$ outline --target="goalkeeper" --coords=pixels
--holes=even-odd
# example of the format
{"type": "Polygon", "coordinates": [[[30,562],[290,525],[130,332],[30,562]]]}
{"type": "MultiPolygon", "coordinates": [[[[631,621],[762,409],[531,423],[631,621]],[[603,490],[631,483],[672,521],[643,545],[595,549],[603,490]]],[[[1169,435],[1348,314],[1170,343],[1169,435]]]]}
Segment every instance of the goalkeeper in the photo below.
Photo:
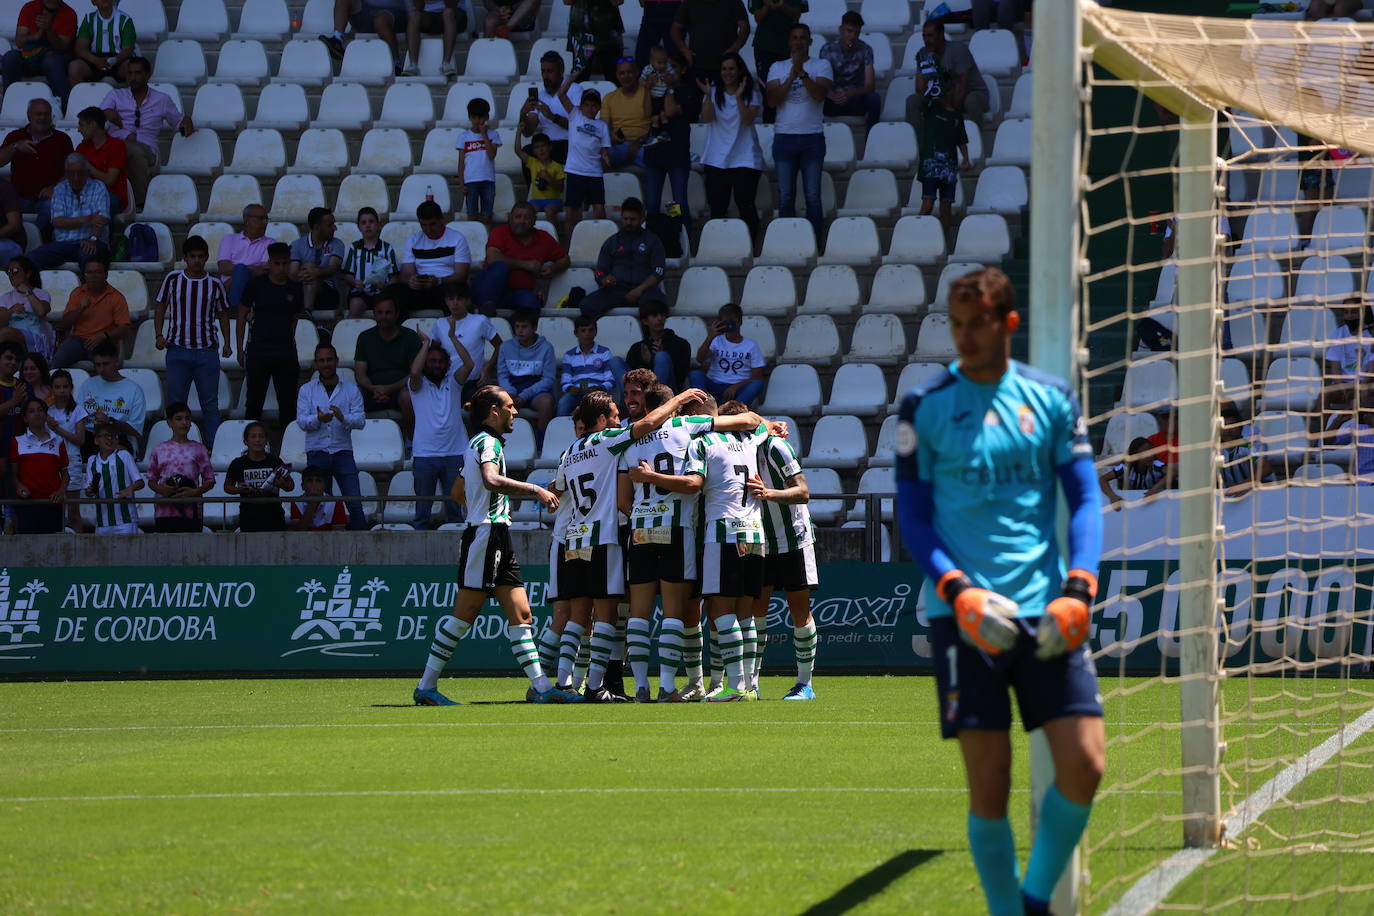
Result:
{"type": "Polygon", "coordinates": [[[1010,359],[1010,340],[1020,323],[1011,282],[999,269],[987,267],[954,281],[949,292],[951,331],[961,359],[941,376],[905,395],[896,435],[898,507],[904,541],[936,585],[929,615],[943,737],[959,740],[970,794],[968,832],[971,851],[991,914],[1047,912],[1049,899],[1085,827],[1105,763],[1103,712],[1093,662],[1086,646],[1101,538],[1097,479],[1077,399],[1065,383],[1010,359]],[[1025,729],[1044,728],[1055,763],[1056,781],[1045,795],[1023,883],[1020,879],[1016,850],[1007,811],[1012,768],[1010,688],[1014,692],[1025,729]],[[1062,486],[1070,510],[1068,574],[1056,543],[1056,486],[1062,486]]]}

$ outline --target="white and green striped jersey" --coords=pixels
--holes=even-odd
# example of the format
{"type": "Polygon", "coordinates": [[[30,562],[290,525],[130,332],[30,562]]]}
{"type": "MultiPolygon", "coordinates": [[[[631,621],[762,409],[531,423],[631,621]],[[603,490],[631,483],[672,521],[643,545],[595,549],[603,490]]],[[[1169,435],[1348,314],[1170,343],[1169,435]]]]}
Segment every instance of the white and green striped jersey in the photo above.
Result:
{"type": "MultiPolygon", "coordinates": [[[[554,540],[561,542],[565,530],[570,519],[574,505],[574,500],[567,494],[561,494],[558,508],[555,514],[552,529],[552,536],[554,540]]],[[[572,447],[568,446],[560,455],[560,464],[572,447]]],[[[549,481],[549,486],[554,487],[554,481],[549,481]]]]}
{"type": "Polygon", "coordinates": [[[708,543],[764,543],[765,539],[760,502],[748,492],[745,481],[758,473],[759,448],[769,435],[766,425],[760,424],[754,431],[743,433],[709,433],[694,440],[689,448],[685,474],[701,474],[704,479],[703,524],[704,540],[708,543]]]}
{"type": "MultiPolygon", "coordinates": [[[[805,503],[791,504],[763,501],[763,522],[769,555],[800,550],[814,542],[814,533],[808,507],[805,503]]],[[[793,447],[787,440],[770,435],[760,450],[760,475],[767,489],[786,489],[789,485],[789,479],[803,472],[793,447]]]]}
{"type": "Polygon", "coordinates": [[[130,16],[116,9],[108,20],[95,11],[87,14],[82,18],[78,27],[76,38],[86,38],[90,43],[91,54],[102,57],[115,57],[125,48],[135,46],[136,36],[134,22],[130,16]]]}
{"type": "MultiPolygon", "coordinates": [[[[714,418],[703,416],[673,417],[655,431],[631,443],[622,456],[622,467],[626,469],[638,466],[641,461],[647,462],[656,473],[678,477],[683,474],[688,450],[694,438],[710,433],[714,428],[714,418]]],[[[634,498],[630,521],[633,528],[672,527],[695,528],[698,495],[672,492],[647,483],[634,485],[634,498]]]]}
{"type": "Polygon", "coordinates": [[[510,499],[504,494],[487,490],[484,485],[480,465],[486,463],[496,464],[497,475],[506,476],[506,464],[502,439],[483,429],[470,439],[464,465],[464,478],[467,503],[467,525],[509,524],[511,520],[510,499]]]}
{"type": "MultiPolygon", "coordinates": [[[[90,456],[87,463],[87,475],[88,487],[94,489],[96,498],[115,499],[119,491],[143,479],[131,454],[124,450],[117,450],[107,458],[103,458],[97,453],[90,456]]],[[[138,519],[137,507],[129,504],[99,504],[95,506],[96,512],[96,526],[103,527],[136,523],[138,519]]]]}
{"type": "Polygon", "coordinates": [[[572,444],[561,458],[554,485],[573,505],[571,512],[561,534],[565,547],[570,550],[618,543],[617,487],[622,453],[631,445],[630,430],[621,426],[586,435],[572,444]]]}

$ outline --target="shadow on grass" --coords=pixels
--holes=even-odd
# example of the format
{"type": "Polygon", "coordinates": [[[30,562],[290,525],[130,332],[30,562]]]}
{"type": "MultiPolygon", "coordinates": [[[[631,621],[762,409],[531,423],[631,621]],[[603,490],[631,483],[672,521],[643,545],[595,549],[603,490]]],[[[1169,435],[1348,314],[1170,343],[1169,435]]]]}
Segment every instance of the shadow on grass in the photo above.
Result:
{"type": "Polygon", "coordinates": [[[858,877],[827,898],[802,911],[801,916],[839,916],[852,910],[883,891],[890,885],[909,872],[919,867],[940,854],[939,850],[912,849],[901,853],[858,877]]]}
{"type": "MultiPolygon", "coordinates": [[[[529,705],[522,699],[503,701],[462,701],[457,705],[481,706],[498,705],[529,705]]],[[[418,706],[413,703],[379,703],[370,704],[370,708],[414,708],[421,709],[433,707],[418,706]]]]}

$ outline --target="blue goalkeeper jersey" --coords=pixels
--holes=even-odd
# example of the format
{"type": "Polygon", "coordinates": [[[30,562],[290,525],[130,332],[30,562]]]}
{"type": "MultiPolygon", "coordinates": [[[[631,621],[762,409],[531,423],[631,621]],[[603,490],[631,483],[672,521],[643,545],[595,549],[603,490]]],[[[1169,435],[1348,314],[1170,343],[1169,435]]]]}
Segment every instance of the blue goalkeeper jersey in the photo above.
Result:
{"type": "MultiPolygon", "coordinates": [[[[896,438],[896,479],[930,484],[933,500],[932,526],[953,562],[977,584],[1019,602],[1021,616],[1038,616],[1060,592],[1065,571],[1056,541],[1058,468],[1092,454],[1078,402],[1065,382],[1014,361],[994,385],[969,381],[954,364],[940,377],[906,394],[901,403],[896,438]]],[[[931,617],[949,616],[952,610],[932,592],[926,614],[931,617]]]]}

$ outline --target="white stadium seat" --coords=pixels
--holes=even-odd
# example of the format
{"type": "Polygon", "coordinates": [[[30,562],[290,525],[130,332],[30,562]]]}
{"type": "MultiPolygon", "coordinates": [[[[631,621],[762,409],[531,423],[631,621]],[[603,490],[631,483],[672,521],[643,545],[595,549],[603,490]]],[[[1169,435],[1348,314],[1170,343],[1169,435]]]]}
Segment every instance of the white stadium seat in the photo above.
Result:
{"type": "Polygon", "coordinates": [[[839,217],[832,221],[827,231],[825,254],[817,260],[819,264],[868,265],[878,260],[882,255],[876,223],[867,216],[839,217]]]}
{"type": "MultiPolygon", "coordinates": [[[[864,23],[864,28],[883,33],[895,35],[905,34],[911,25],[911,6],[904,0],[862,0],[859,11],[864,23]]],[[[831,32],[837,30],[837,24],[832,23],[825,27],[831,32]]]]}
{"type": "Polygon", "coordinates": [[[1307,357],[1282,357],[1272,361],[1267,370],[1261,391],[1261,409],[1265,411],[1281,410],[1312,411],[1320,402],[1323,386],[1322,370],[1316,361],[1307,357]]]}
{"type": "Polygon", "coordinates": [[[449,185],[443,176],[431,174],[417,173],[406,177],[403,181],[397,199],[393,219],[407,219],[413,217],[418,206],[430,195],[445,213],[450,212],[451,208],[449,185]]]}
{"type": "MultiPolygon", "coordinates": [[[[825,467],[805,467],[805,474],[809,490],[816,494],[836,494],[844,492],[840,477],[834,469],[825,467]]],[[[837,523],[845,512],[845,500],[815,498],[808,505],[813,522],[823,525],[832,525],[837,523]]]]}
{"type": "Polygon", "coordinates": [[[755,266],[747,274],[740,300],[741,307],[747,314],[766,316],[786,316],[796,308],[796,289],[792,273],[788,268],[780,266],[755,266]]]}
{"type": "Polygon", "coordinates": [[[927,314],[922,321],[918,330],[916,347],[911,358],[916,361],[948,361],[957,355],[950,329],[948,315],[941,313],[927,314]]]}
{"type": "Polygon", "coordinates": [[[567,49],[566,39],[559,37],[543,37],[536,40],[530,48],[528,55],[525,73],[525,80],[541,80],[541,59],[546,52],[553,51],[559,53],[564,60],[565,72],[572,65],[572,55],[567,49]]]}
{"type": "Polygon", "coordinates": [[[798,314],[827,314],[847,317],[857,309],[862,300],[857,274],[852,267],[845,265],[828,265],[815,268],[809,275],[803,303],[798,309],[798,314]]]}
{"type": "Polygon", "coordinates": [[[352,218],[362,207],[371,207],[381,214],[390,212],[390,203],[386,181],[381,176],[354,172],[341,182],[333,208],[337,219],[352,218]]]}
{"type": "Polygon", "coordinates": [[[824,168],[833,171],[847,171],[853,167],[856,157],[853,133],[848,125],[834,121],[828,121],[823,124],[823,134],[825,141],[825,149],[824,168]]]}
{"type": "Polygon", "coordinates": [[[108,282],[125,296],[131,319],[136,322],[146,317],[149,309],[149,296],[146,280],[140,272],[124,269],[110,269],[108,276],[108,282]]]}
{"type": "MultiPolygon", "coordinates": [[[[1031,126],[1030,118],[1004,120],[998,129],[994,139],[992,154],[987,158],[987,165],[991,166],[995,165],[1029,167],[1031,156],[1031,126]]],[[[974,159],[972,146],[973,134],[970,134],[970,158],[974,159]]]]}
{"type": "Polygon", "coordinates": [[[579,222],[574,229],[568,248],[573,265],[591,267],[595,265],[603,243],[618,231],[616,223],[611,220],[586,219],[579,222]]]}
{"type": "Polygon", "coordinates": [[[375,123],[379,127],[392,127],[412,129],[422,129],[435,119],[432,96],[429,87],[421,83],[409,82],[397,82],[388,87],[379,117],[375,123]]]}
{"type": "Polygon", "coordinates": [[[847,360],[870,362],[882,365],[895,365],[905,361],[908,354],[905,334],[899,316],[892,314],[871,314],[861,316],[855,326],[847,360]]]}
{"type": "Polygon", "coordinates": [[[1032,103],[1032,94],[1031,71],[1025,71],[1018,77],[1014,86],[1011,100],[1005,113],[1005,118],[1012,119],[1027,119],[1031,117],[1032,103]]]}
{"type": "Polygon", "coordinates": [[[984,213],[994,213],[1006,216],[1015,216],[1028,206],[1028,187],[1025,173],[1020,167],[1006,166],[995,166],[984,169],[978,178],[973,199],[966,211],[971,214],[984,213]]]}
{"type": "Polygon", "coordinates": [[[217,82],[225,82],[248,86],[258,86],[271,76],[266,51],[261,41],[236,39],[225,42],[220,48],[214,78],[217,82]]]}
{"type": "Polygon", "coordinates": [[[254,175],[261,177],[278,177],[286,168],[287,161],[285,145],[280,131],[273,129],[245,129],[237,134],[231,161],[224,169],[225,173],[254,175]]]}
{"type": "Polygon", "coordinates": [[[214,176],[223,166],[220,137],[213,129],[199,127],[187,137],[178,132],[172,134],[171,151],[166,163],[162,168],[162,172],[200,176],[214,176]]]}
{"type": "Polygon", "coordinates": [[[457,160],[456,141],[461,132],[460,128],[445,128],[439,127],[427,132],[422,149],[420,161],[415,170],[450,177],[457,177],[457,160]]]}
{"type": "Polygon", "coordinates": [[[288,171],[292,173],[333,176],[347,170],[349,165],[349,155],[347,143],[342,131],[338,129],[313,127],[300,134],[294,162],[288,171]]]}
{"type": "MultiPolygon", "coordinates": [[[[869,468],[861,475],[858,486],[857,494],[890,494],[895,492],[895,481],[893,473],[887,466],[869,468]]],[[[879,512],[882,521],[890,523],[894,518],[892,497],[879,500],[879,512]]],[[[866,513],[866,501],[858,499],[848,513],[848,517],[861,525],[866,513]]]]}
{"type": "MultiPolygon", "coordinates": [[[[810,27],[813,32],[818,32],[822,34],[834,34],[838,28],[840,19],[847,10],[845,0],[811,0],[808,11],[801,14],[800,21],[810,27]]],[[[766,80],[766,73],[759,78],[766,80]]]]}
{"type": "Polygon", "coordinates": [[[1267,409],[1255,418],[1254,426],[1258,443],[1258,452],[1271,460],[1292,463],[1302,462],[1311,453],[1311,442],[1306,420],[1303,416],[1281,409],[1271,410],[1267,409]]]}
{"type": "Polygon", "coordinates": [[[30,102],[37,97],[46,100],[51,104],[54,115],[62,111],[60,103],[52,94],[47,84],[42,82],[15,82],[5,89],[3,103],[0,103],[0,125],[8,127],[18,127],[27,124],[27,109],[30,102]]]}
{"type": "Polygon", "coordinates": [[[755,315],[746,315],[741,326],[741,332],[744,336],[754,340],[759,346],[765,361],[770,362],[775,361],[777,354],[777,344],[776,335],[770,319],[755,315]]]}
{"type": "Polygon", "coordinates": [[[160,174],[152,177],[148,186],[144,206],[140,212],[140,220],[179,224],[189,222],[198,213],[199,207],[194,179],[186,175],[170,174],[160,174]]]}
{"type": "MultiPolygon", "coordinates": [[[[389,500],[382,504],[380,517],[384,525],[397,525],[409,527],[416,514],[415,501],[397,502],[389,500]]],[[[392,476],[387,487],[387,494],[389,498],[400,496],[415,496],[415,484],[413,472],[409,470],[401,470],[392,476]]],[[[442,503],[438,501],[441,495],[437,491],[443,488],[440,483],[432,497],[431,514],[437,511],[442,512],[442,503]]]]}
{"type": "Polygon", "coordinates": [[[236,223],[241,222],[243,208],[250,204],[262,204],[262,193],[257,179],[249,175],[234,175],[224,174],[217,178],[212,186],[209,202],[203,215],[203,219],[220,220],[236,223]]]}
{"type": "Polygon", "coordinates": [[[1131,413],[1118,411],[1110,415],[1104,435],[1102,456],[1106,458],[1116,458],[1127,454],[1131,442],[1138,438],[1145,438],[1158,432],[1160,427],[1154,416],[1148,413],[1131,413]]]}
{"type": "MultiPolygon", "coordinates": [[[[474,98],[481,98],[488,102],[494,114],[497,109],[490,86],[480,83],[470,83],[456,82],[448,88],[442,115],[437,123],[441,127],[453,127],[466,128],[470,122],[467,112],[467,103],[474,98]]],[[[523,104],[524,95],[520,95],[520,104],[523,104]]]]}
{"type": "Polygon", "coordinates": [[[945,258],[945,234],[938,217],[928,216],[903,216],[894,224],[888,253],[882,258],[883,264],[917,264],[932,265],[945,258]]]}
{"type": "Polygon", "coordinates": [[[333,67],[327,49],[323,43],[313,38],[307,39],[298,38],[287,42],[282,49],[276,79],[285,82],[293,83],[303,86],[318,86],[330,81],[333,77],[333,67]]]}
{"type": "Polygon", "coordinates": [[[382,85],[394,77],[393,62],[390,50],[386,43],[379,39],[358,37],[349,42],[346,46],[338,77],[343,80],[350,80],[367,85],[382,85]]]}
{"type": "Polygon", "coordinates": [[[883,97],[883,105],[881,113],[881,120],[885,122],[900,121],[906,118],[907,101],[915,92],[915,81],[913,76],[896,76],[891,80],[883,97]]]}
{"type": "Polygon", "coordinates": [[[509,40],[498,38],[483,38],[473,40],[469,45],[466,66],[461,80],[469,82],[478,82],[490,84],[503,84],[509,82],[517,76],[519,70],[513,45],[509,40]]]}
{"type": "Polygon", "coordinates": [[[40,271],[43,289],[51,296],[51,308],[48,318],[53,319],[60,317],[64,312],[71,294],[81,281],[77,274],[73,271],[60,268],[40,271]]]}
{"type": "Polygon", "coordinates": [[[968,49],[978,66],[979,71],[989,77],[998,77],[1009,76],[1019,70],[1021,62],[1016,40],[1012,32],[1005,29],[982,29],[974,32],[969,40],[968,49]]]}
{"type": "Polygon", "coordinates": [[[870,363],[848,362],[837,369],[830,396],[822,410],[823,415],[850,415],[860,417],[876,416],[884,411],[888,402],[886,382],[881,367],[870,363]]]}
{"type": "Polygon", "coordinates": [[[937,281],[936,294],[932,306],[932,311],[947,312],[949,307],[948,296],[950,286],[952,282],[962,276],[980,269],[982,265],[968,262],[949,263],[943,269],[937,281]]]}
{"type": "Polygon", "coordinates": [[[244,0],[236,32],[236,37],[254,38],[266,41],[279,41],[290,32],[291,24],[291,16],[284,0],[244,0]]]}
{"type": "Polygon", "coordinates": [[[696,266],[695,261],[693,266],[684,271],[678,283],[676,302],[672,309],[673,315],[715,316],[721,306],[734,301],[728,277],[722,268],[711,266],[696,266]]]}
{"type": "Polygon", "coordinates": [[[370,103],[367,88],[361,83],[335,81],[326,86],[320,98],[318,115],[311,123],[311,127],[336,128],[347,130],[361,130],[365,122],[372,120],[370,103]]]}
{"type": "MultiPolygon", "coordinates": [[[[230,22],[223,0],[197,0],[197,2],[182,4],[178,12],[176,28],[168,36],[174,39],[214,42],[223,38],[230,30],[230,22]]],[[[142,27],[136,22],[136,31],[142,27]]]]}
{"type": "MultiPolygon", "coordinates": [[[[777,217],[768,223],[761,251],[756,263],[766,265],[780,265],[790,267],[805,267],[816,259],[817,245],[813,227],[807,219],[796,217],[777,217]]],[[[737,255],[734,263],[738,263],[737,255]]]]}
{"type": "Polygon", "coordinates": [[[275,219],[304,225],[308,213],[313,208],[326,206],[322,182],[317,175],[288,174],[278,180],[274,190],[270,212],[275,219]]]}
{"type": "Polygon", "coordinates": [[[192,109],[192,121],[199,127],[209,127],[219,130],[234,131],[243,126],[246,120],[246,107],[240,87],[232,84],[206,83],[197,90],[192,109]]]}
{"type": "Polygon", "coordinates": [[[254,117],[247,125],[253,128],[270,128],[284,130],[297,130],[310,120],[309,108],[303,85],[291,83],[272,83],[262,87],[254,117]]]}
{"type": "Polygon", "coordinates": [[[165,369],[166,359],[166,352],[155,347],[155,331],[154,322],[144,320],[138,326],[130,356],[124,360],[124,367],[131,368],[165,369]]]}
{"type": "Polygon", "coordinates": [[[949,258],[950,262],[961,262],[976,261],[984,264],[997,262],[1011,254],[1011,241],[1005,218],[997,214],[980,214],[965,217],[960,224],[954,249],[949,258]]]}
{"type": "Polygon", "coordinates": [[[714,219],[703,224],[696,253],[692,260],[694,266],[736,267],[749,263],[752,245],[746,223],[737,219],[714,219]]]}
{"type": "Polygon", "coordinates": [[[346,367],[352,367],[358,338],[361,333],[371,327],[375,327],[375,322],[370,319],[354,318],[339,319],[332,332],[331,342],[338,354],[340,365],[346,367]]]}
{"type": "MultiPolygon", "coordinates": [[[[923,387],[946,373],[947,368],[944,364],[925,362],[923,363],[910,363],[904,366],[898,379],[893,398],[888,407],[889,414],[898,412],[901,402],[906,395],[918,387],[923,387]]],[[[880,431],[879,443],[884,441],[880,431]]]]}
{"type": "Polygon", "coordinates": [[[195,86],[204,83],[208,73],[203,49],[199,42],[186,40],[166,40],[157,46],[154,64],[157,79],[180,86],[195,86]]]}
{"type": "Polygon", "coordinates": [[[545,431],[544,441],[538,458],[535,463],[536,468],[553,468],[557,467],[563,450],[574,441],[575,437],[573,425],[571,417],[557,417],[550,421],[545,431]]]}
{"type": "Polygon", "coordinates": [[[120,9],[134,20],[139,40],[154,44],[168,33],[168,24],[163,0],[121,0],[120,9]]]}
{"type": "Polygon", "coordinates": [[[875,275],[867,303],[863,307],[863,313],[888,313],[914,315],[926,310],[926,290],[924,278],[919,267],[912,264],[883,264],[875,275]]]}
{"type": "Polygon", "coordinates": [[[1297,246],[1297,225],[1292,211],[1287,209],[1258,209],[1250,213],[1246,220],[1241,243],[1236,255],[1261,254],[1277,257],[1287,257],[1297,246]]]}
{"type": "Polygon", "coordinates": [[[236,231],[230,223],[219,221],[205,221],[194,224],[187,233],[187,237],[195,235],[199,236],[206,241],[210,254],[210,263],[214,264],[217,260],[217,255],[221,241],[227,236],[236,231]]]}
{"type": "Polygon", "coordinates": [[[406,131],[398,128],[373,128],[363,136],[356,168],[361,171],[384,176],[399,176],[409,173],[413,168],[412,154],[409,137],[406,131]]]}
{"type": "Polygon", "coordinates": [[[1178,396],[1177,374],[1170,360],[1154,358],[1132,362],[1127,366],[1120,403],[1125,408],[1149,408],[1169,405],[1176,401],[1178,396]]]}
{"type": "Polygon", "coordinates": [[[400,427],[393,419],[367,419],[364,428],[353,431],[352,440],[355,459],[360,470],[375,472],[381,471],[388,472],[398,470],[405,456],[400,427]]]}
{"type": "Polygon", "coordinates": [[[859,216],[876,218],[890,215],[899,205],[900,200],[896,178],[893,172],[887,169],[861,169],[851,174],[845,195],[844,206],[837,210],[837,216],[842,218],[859,216]]]}
{"type": "Polygon", "coordinates": [[[1365,249],[1368,232],[1368,223],[1363,210],[1355,206],[1325,206],[1318,211],[1312,227],[1312,236],[1307,247],[1312,253],[1330,255],[1341,253],[1357,256],[1365,249]]]}
{"type": "Polygon", "coordinates": [[[840,343],[838,331],[833,319],[827,315],[803,315],[793,319],[788,330],[786,346],[779,358],[782,362],[804,363],[820,366],[828,366],[837,361],[840,355],[840,343]]]}
{"type": "Polygon", "coordinates": [[[161,381],[157,372],[152,369],[144,368],[127,368],[120,370],[124,376],[137,383],[142,390],[144,395],[146,412],[151,417],[160,416],[163,410],[164,402],[161,381]]]}
{"type": "Polygon", "coordinates": [[[1294,303],[1311,302],[1338,304],[1355,292],[1357,279],[1346,257],[1339,255],[1327,257],[1313,255],[1304,259],[1297,272],[1293,295],[1294,303]]]}
{"type": "Polygon", "coordinates": [[[1287,297],[1286,273],[1273,258],[1259,256],[1238,259],[1232,267],[1225,288],[1225,298],[1229,305],[1274,305],[1287,297]]]}
{"type": "Polygon", "coordinates": [[[77,114],[88,107],[99,107],[111,89],[110,83],[102,82],[85,82],[72,85],[67,104],[65,116],[59,109],[54,109],[55,124],[60,128],[77,127],[77,114]]]}
{"type": "Polygon", "coordinates": [[[767,377],[767,386],[763,404],[759,407],[757,412],[768,415],[783,415],[795,417],[808,417],[817,415],[823,401],[819,379],[815,367],[802,364],[783,364],[775,367],[767,377]]]}
{"type": "Polygon", "coordinates": [[[869,131],[864,148],[864,158],[858,162],[858,168],[887,168],[899,170],[909,169],[917,157],[917,144],[915,131],[911,124],[900,122],[879,122],[869,131]]]}
{"type": "MultiPolygon", "coordinates": [[[[873,452],[867,460],[870,467],[891,467],[895,462],[895,434],[897,419],[896,414],[890,414],[881,424],[873,452]]],[[[899,401],[904,391],[899,387],[897,397],[899,401]]]]}
{"type": "Polygon", "coordinates": [[[809,450],[803,463],[807,467],[822,467],[846,469],[858,468],[867,459],[869,450],[862,422],[857,416],[831,415],[819,419],[813,431],[809,450]]]}

